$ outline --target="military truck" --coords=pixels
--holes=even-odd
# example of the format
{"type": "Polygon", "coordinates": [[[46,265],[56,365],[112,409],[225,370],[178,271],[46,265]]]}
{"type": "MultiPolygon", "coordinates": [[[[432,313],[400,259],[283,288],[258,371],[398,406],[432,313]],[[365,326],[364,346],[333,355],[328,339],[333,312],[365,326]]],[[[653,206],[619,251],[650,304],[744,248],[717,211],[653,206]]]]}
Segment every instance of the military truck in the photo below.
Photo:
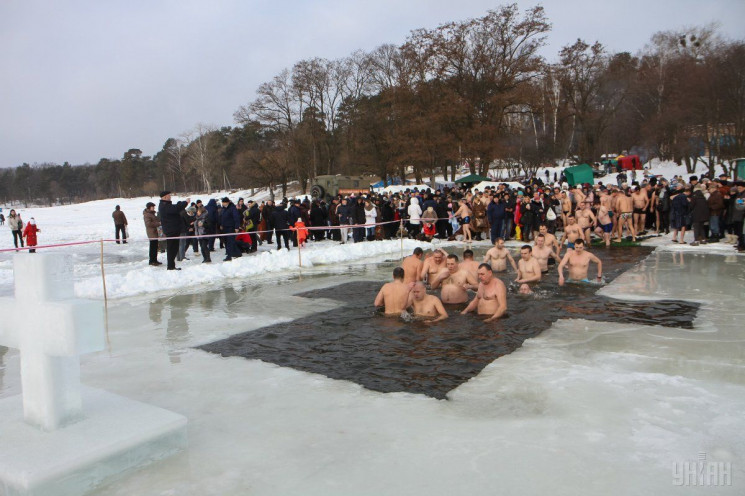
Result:
{"type": "Polygon", "coordinates": [[[328,200],[340,194],[343,196],[353,194],[368,193],[370,190],[370,184],[375,178],[371,176],[356,176],[334,175],[320,175],[315,178],[310,189],[310,193],[313,198],[324,200],[328,200]]]}

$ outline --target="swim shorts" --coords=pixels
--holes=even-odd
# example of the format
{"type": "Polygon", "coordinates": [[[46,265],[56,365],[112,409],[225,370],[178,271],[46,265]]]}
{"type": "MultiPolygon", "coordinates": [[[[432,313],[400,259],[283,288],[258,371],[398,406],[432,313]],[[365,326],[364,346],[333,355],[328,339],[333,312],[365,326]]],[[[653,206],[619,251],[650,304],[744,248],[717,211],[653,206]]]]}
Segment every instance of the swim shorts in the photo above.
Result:
{"type": "Polygon", "coordinates": [[[612,231],[613,224],[611,223],[607,224],[601,224],[601,226],[603,230],[604,233],[611,233],[612,231]]]}
{"type": "Polygon", "coordinates": [[[632,213],[628,212],[626,213],[622,213],[620,214],[620,218],[623,220],[630,219],[632,215],[632,213]]]}
{"type": "Polygon", "coordinates": [[[462,219],[461,224],[464,225],[470,224],[471,218],[470,220],[470,216],[467,216],[462,219]]]}
{"type": "Polygon", "coordinates": [[[636,214],[645,214],[646,212],[646,211],[640,208],[636,208],[636,206],[633,210],[633,213],[636,214]]]}
{"type": "Polygon", "coordinates": [[[570,249],[574,249],[575,247],[575,246],[574,242],[569,242],[568,240],[567,244],[567,248],[570,249]]]}

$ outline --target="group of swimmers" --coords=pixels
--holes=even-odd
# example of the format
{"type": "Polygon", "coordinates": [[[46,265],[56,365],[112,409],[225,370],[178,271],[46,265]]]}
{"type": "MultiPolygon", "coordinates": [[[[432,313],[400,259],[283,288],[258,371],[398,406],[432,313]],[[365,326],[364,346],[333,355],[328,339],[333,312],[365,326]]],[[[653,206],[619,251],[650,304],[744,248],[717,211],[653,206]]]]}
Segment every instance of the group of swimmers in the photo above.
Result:
{"type": "Polygon", "coordinates": [[[508,271],[508,262],[516,273],[515,283],[519,286],[519,294],[531,294],[533,286],[541,281],[551,265],[558,263],[559,285],[563,285],[568,281],[591,283],[588,275],[591,262],[597,264],[597,283],[602,282],[602,261],[585,249],[585,242],[581,237],[577,237],[561,258],[562,246],[554,235],[547,232],[542,225],[533,246],[527,244],[520,247],[520,259],[516,262],[500,237],[496,240],[493,247],[487,251],[482,263],[475,262],[473,251],[469,249],[465,250],[461,262],[456,254],[449,254],[442,249],[437,249],[425,258],[423,250],[418,247],[393,272],[393,281],[383,285],[375,300],[375,307],[384,307],[385,315],[400,315],[410,309],[415,317],[431,323],[449,318],[444,304],[468,304],[461,314],[476,313],[487,317],[486,323],[503,317],[507,309],[507,287],[494,273],[508,271]],[[427,293],[427,284],[431,290],[440,289],[440,297],[427,293]],[[469,290],[475,291],[475,297],[470,301],[469,290]],[[568,279],[564,277],[564,268],[568,269],[568,279]]]}

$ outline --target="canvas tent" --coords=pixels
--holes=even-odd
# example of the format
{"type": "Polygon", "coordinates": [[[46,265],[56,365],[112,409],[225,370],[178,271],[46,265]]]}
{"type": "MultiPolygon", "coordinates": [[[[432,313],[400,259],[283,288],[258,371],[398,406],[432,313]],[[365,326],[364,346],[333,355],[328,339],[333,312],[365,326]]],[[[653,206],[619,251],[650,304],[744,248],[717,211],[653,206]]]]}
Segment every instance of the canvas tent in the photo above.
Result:
{"type": "Polygon", "coordinates": [[[471,174],[454,181],[457,183],[475,183],[484,181],[488,181],[491,179],[490,178],[478,175],[479,174],[471,174]]]}
{"type": "Polygon", "coordinates": [[[569,167],[564,170],[564,175],[566,176],[568,184],[571,186],[578,184],[585,183],[594,184],[593,170],[591,166],[587,164],[580,164],[580,165],[569,167]]]}

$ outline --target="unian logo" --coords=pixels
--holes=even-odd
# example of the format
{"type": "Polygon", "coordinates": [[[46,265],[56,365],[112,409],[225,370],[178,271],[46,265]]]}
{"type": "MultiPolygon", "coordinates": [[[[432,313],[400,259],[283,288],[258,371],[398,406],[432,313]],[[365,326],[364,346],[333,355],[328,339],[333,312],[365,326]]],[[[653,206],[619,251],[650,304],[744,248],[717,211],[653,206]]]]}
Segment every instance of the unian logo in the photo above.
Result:
{"type": "Polygon", "coordinates": [[[697,461],[691,460],[680,462],[673,462],[672,472],[673,478],[673,485],[680,486],[732,486],[732,474],[730,462],[725,462],[707,461],[707,452],[699,452],[697,461]]]}

